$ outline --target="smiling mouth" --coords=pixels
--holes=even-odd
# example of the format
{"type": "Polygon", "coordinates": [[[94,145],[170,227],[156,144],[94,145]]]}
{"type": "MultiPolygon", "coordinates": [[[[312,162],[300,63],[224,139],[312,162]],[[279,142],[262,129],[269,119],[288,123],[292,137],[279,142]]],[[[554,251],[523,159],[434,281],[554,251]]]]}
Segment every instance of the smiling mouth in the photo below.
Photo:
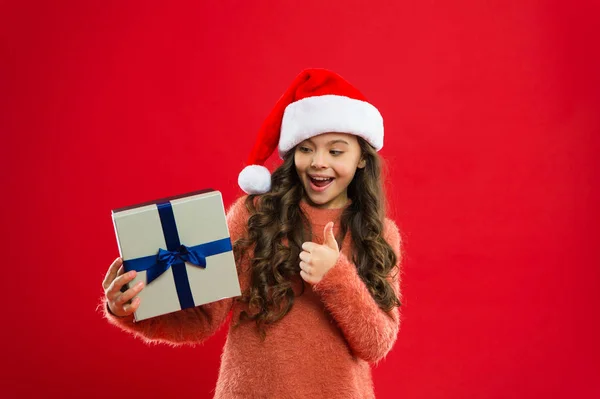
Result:
{"type": "Polygon", "coordinates": [[[334,178],[317,178],[309,176],[309,180],[311,184],[311,188],[316,191],[322,191],[324,190],[333,182],[334,178]]]}

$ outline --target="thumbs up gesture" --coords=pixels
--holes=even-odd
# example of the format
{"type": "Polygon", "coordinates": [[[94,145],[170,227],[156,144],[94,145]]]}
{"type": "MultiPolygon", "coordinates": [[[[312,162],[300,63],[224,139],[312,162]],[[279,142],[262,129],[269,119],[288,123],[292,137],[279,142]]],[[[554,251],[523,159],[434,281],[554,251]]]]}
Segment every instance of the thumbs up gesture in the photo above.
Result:
{"type": "Polygon", "coordinates": [[[303,251],[299,254],[301,271],[300,274],[303,280],[311,284],[316,284],[321,281],[323,277],[336,263],[339,257],[339,249],[333,233],[333,222],[329,222],[324,229],[324,244],[320,245],[313,242],[305,242],[302,246],[303,251]]]}

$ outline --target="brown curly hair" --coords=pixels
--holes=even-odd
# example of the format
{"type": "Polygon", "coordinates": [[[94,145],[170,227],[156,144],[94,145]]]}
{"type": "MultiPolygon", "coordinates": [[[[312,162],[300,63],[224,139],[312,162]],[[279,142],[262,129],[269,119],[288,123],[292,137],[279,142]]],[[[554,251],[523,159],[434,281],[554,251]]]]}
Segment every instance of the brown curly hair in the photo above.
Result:
{"type": "MultiPolygon", "coordinates": [[[[237,260],[247,254],[247,249],[254,246],[251,262],[251,281],[249,287],[238,300],[247,304],[249,312],[243,311],[240,315],[240,321],[254,320],[262,339],[266,334],[265,327],[276,322],[285,316],[293,306],[295,295],[291,282],[301,280],[303,294],[305,282],[300,278],[299,256],[303,242],[311,240],[311,230],[309,221],[298,205],[304,195],[304,188],[295,168],[294,157],[296,146],[285,154],[283,164],[273,172],[271,190],[261,195],[249,195],[245,202],[250,215],[248,222],[248,234],[235,242],[233,247],[237,260]]],[[[336,238],[339,245],[349,229],[353,243],[352,261],[370,293],[381,309],[387,312],[401,304],[387,278],[397,262],[397,256],[382,235],[385,217],[385,197],[381,178],[382,162],[374,148],[362,138],[357,137],[366,166],[357,170],[348,188],[348,196],[352,201],[341,215],[340,234],[336,238]]]]}

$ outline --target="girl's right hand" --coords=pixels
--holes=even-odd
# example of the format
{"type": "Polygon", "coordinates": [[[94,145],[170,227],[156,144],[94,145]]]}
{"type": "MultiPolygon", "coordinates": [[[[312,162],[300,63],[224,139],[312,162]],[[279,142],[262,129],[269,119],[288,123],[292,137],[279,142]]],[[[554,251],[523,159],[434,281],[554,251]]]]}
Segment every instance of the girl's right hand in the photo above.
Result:
{"type": "Polygon", "coordinates": [[[117,258],[110,266],[103,281],[103,286],[106,298],[106,301],[110,311],[115,315],[121,317],[130,315],[136,311],[140,303],[140,298],[136,297],[132,302],[131,299],[137,295],[143,289],[144,283],[141,281],[137,284],[123,292],[121,290],[124,285],[132,281],[136,275],[136,271],[131,271],[124,273],[123,263],[121,258],[117,258]]]}

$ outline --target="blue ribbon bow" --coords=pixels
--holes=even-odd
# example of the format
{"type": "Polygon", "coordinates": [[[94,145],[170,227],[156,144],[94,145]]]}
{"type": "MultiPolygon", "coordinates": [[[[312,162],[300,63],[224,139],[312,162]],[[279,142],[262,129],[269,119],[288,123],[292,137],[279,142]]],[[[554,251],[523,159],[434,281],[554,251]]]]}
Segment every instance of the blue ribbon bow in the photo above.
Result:
{"type": "Polygon", "coordinates": [[[160,248],[156,258],[156,264],[147,270],[147,283],[150,283],[161,275],[173,265],[184,264],[187,262],[191,264],[202,268],[206,268],[206,257],[198,250],[194,250],[184,245],[180,245],[175,251],[170,251],[160,248]]]}

